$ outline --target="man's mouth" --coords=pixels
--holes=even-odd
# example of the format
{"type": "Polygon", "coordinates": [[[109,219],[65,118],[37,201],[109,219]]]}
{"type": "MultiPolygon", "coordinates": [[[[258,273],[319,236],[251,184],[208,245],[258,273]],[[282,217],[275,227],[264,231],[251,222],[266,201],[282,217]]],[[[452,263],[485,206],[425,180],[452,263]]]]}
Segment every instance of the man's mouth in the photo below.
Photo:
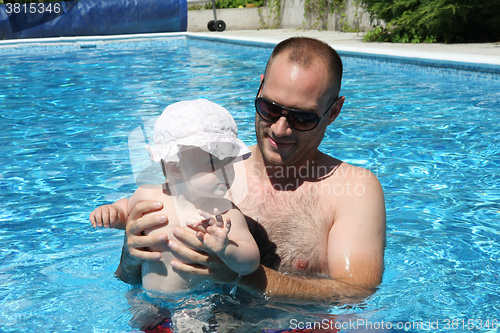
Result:
{"type": "Polygon", "coordinates": [[[285,148],[290,147],[293,143],[289,141],[284,141],[273,139],[273,138],[269,136],[268,139],[268,141],[272,148],[277,149],[281,149],[285,148]]]}

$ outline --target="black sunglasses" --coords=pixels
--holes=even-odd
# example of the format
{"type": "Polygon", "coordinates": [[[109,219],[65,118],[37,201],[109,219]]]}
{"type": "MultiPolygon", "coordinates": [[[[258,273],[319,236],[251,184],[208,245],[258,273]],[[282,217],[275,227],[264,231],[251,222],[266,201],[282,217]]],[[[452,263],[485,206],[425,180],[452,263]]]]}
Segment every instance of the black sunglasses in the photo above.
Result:
{"type": "Polygon", "coordinates": [[[262,79],[255,101],[255,106],[257,114],[265,121],[275,123],[281,116],[285,116],[289,125],[293,128],[300,131],[308,131],[316,128],[321,120],[332,107],[339,97],[337,96],[321,117],[314,112],[308,111],[304,111],[285,107],[269,100],[264,97],[258,97],[261,91],[264,81],[262,79]],[[286,110],[286,113],[282,112],[286,110]]]}

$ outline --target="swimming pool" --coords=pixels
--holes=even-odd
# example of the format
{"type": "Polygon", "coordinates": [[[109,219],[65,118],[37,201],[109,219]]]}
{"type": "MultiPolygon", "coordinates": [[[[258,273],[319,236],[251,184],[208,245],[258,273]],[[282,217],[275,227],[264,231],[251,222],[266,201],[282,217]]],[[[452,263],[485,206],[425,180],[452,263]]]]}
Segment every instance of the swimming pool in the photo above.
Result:
{"type": "MultiPolygon", "coordinates": [[[[255,144],[253,128],[253,98],[271,48],[229,44],[182,37],[168,37],[113,42],[87,41],[76,43],[33,44],[0,50],[0,122],[0,161],[2,165],[0,203],[0,332],[131,332],[131,321],[131,302],[147,298],[112,276],[121,255],[122,234],[113,230],[93,230],[86,217],[94,207],[131,193],[136,188],[128,158],[127,139],[130,132],[150,117],[159,115],[165,106],[181,99],[204,97],[226,106],[235,117],[244,143],[255,144]]],[[[263,328],[283,329],[313,326],[350,332],[371,331],[451,332],[480,331],[498,332],[500,307],[500,231],[499,135],[500,83],[498,77],[448,69],[444,70],[343,55],[345,71],[341,93],[347,97],[343,112],[328,132],[321,149],[341,159],[368,168],[377,174],[385,190],[387,211],[387,240],[385,277],[377,293],[360,304],[288,304],[243,297],[232,298],[226,290],[211,286],[172,300],[167,304],[181,319],[224,332],[257,332],[263,328]]]]}

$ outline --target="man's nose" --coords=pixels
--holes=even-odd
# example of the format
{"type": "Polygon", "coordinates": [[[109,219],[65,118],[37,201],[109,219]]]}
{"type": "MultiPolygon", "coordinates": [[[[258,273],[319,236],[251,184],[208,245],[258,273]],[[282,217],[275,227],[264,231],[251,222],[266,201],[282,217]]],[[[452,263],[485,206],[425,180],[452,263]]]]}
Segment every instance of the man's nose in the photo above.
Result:
{"type": "Polygon", "coordinates": [[[273,124],[273,129],[272,127],[273,133],[277,136],[286,136],[291,134],[292,130],[291,126],[290,126],[286,117],[283,113],[280,118],[273,124]]]}

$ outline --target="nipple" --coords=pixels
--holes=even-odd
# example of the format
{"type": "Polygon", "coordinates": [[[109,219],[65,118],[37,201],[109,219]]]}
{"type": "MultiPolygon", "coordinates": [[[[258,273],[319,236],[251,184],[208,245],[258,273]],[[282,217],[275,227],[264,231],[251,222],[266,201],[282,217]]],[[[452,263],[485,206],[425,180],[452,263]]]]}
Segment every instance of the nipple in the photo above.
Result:
{"type": "Polygon", "coordinates": [[[298,271],[304,271],[306,270],[308,265],[308,261],[302,258],[298,258],[295,263],[295,266],[298,271]]]}

